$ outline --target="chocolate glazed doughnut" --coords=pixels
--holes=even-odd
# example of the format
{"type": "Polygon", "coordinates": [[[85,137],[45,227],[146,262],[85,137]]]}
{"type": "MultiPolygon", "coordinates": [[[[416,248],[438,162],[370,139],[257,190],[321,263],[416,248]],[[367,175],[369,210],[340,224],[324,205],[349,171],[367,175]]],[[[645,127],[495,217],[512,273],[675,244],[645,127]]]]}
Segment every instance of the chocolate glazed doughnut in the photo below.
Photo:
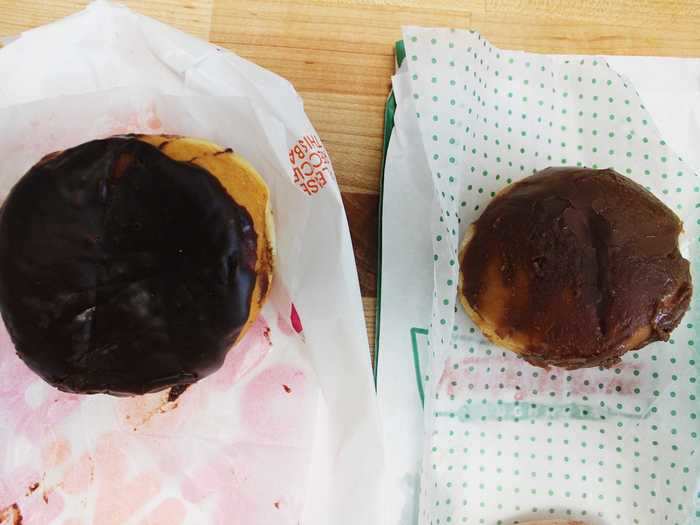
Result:
{"type": "Polygon", "coordinates": [[[45,157],[18,181],[0,210],[0,310],[19,357],[41,377],[61,390],[79,393],[141,394],[195,382],[220,368],[227,353],[258,314],[270,288],[274,244],[267,186],[253,168],[238,155],[205,141],[171,136],[127,136],[97,140],[45,157]]]}
{"type": "Polygon", "coordinates": [[[494,198],[465,236],[460,253],[460,276],[459,297],[470,317],[492,341],[517,353],[534,365],[574,368],[614,365],[625,352],[640,348],[656,340],[667,340],[689,306],[692,291],[689,263],[679,253],[678,238],[683,226],[678,217],[657,198],[638,184],[613,171],[570,168],[549,168],[516,183],[494,198]]]}

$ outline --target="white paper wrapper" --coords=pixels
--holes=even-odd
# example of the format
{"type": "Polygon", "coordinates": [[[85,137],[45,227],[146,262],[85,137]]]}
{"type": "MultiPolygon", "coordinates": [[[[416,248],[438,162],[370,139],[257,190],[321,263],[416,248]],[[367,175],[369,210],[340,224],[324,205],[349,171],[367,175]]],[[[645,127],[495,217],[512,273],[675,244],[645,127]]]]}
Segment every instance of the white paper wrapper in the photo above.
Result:
{"type": "Polygon", "coordinates": [[[191,387],[175,402],[167,402],[167,393],[120,399],[102,395],[78,396],[61,393],[39,380],[16,356],[4,328],[0,331],[0,505],[0,523],[6,525],[20,512],[27,524],[274,524],[377,523],[381,450],[361,301],[348,229],[331,163],[293,88],[284,80],[236,56],[109,2],[96,2],[85,11],[54,24],[26,33],[0,51],[0,159],[0,201],[22,174],[44,154],[92,139],[125,132],[168,133],[201,137],[232,148],[249,159],[270,186],[277,236],[276,272],[271,296],[255,326],[228,356],[223,369],[191,387]]]}
{"type": "MultiPolygon", "coordinates": [[[[423,411],[421,399],[422,381],[417,378],[427,350],[427,329],[431,315],[430,295],[433,285],[432,235],[424,218],[430,216],[432,181],[426,159],[410,86],[411,78],[405,61],[393,79],[393,91],[397,106],[384,174],[381,286],[381,312],[377,378],[379,402],[383,412],[385,442],[392,445],[386,452],[385,524],[412,525],[418,522],[418,500],[420,461],[422,447],[423,411]]],[[[665,140],[690,163],[696,173],[700,165],[695,146],[700,140],[700,59],[617,56],[608,56],[604,59],[617,71],[631,80],[665,140]]],[[[565,60],[572,57],[551,57],[565,60]]]]}
{"type": "Polygon", "coordinates": [[[600,59],[579,56],[575,62],[546,56],[496,50],[474,33],[410,29],[405,34],[410,88],[424,149],[441,210],[434,214],[432,230],[434,291],[432,332],[424,380],[426,407],[420,520],[426,523],[509,523],[527,518],[583,516],[594,523],[686,523],[695,520],[698,428],[696,375],[697,301],[673,336],[673,344],[656,344],[626,357],[620,367],[609,371],[587,370],[574,372],[538,370],[483,341],[456,302],[456,271],[456,247],[466,226],[475,218],[493,193],[508,182],[553,164],[611,166],[646,185],[679,214],[685,221],[684,253],[697,261],[698,178],[666,147],[631,86],[600,59]]]}
{"type": "Polygon", "coordinates": [[[432,183],[412,102],[405,61],[401,72],[394,77],[393,92],[397,105],[394,117],[394,126],[386,157],[382,193],[381,286],[380,323],[377,368],[377,393],[382,413],[384,440],[387,445],[386,462],[384,521],[386,525],[413,525],[417,522],[419,471],[423,437],[423,400],[422,379],[418,377],[421,359],[427,338],[427,328],[431,314],[431,297],[433,288],[431,228],[428,219],[434,205],[432,183]]]}

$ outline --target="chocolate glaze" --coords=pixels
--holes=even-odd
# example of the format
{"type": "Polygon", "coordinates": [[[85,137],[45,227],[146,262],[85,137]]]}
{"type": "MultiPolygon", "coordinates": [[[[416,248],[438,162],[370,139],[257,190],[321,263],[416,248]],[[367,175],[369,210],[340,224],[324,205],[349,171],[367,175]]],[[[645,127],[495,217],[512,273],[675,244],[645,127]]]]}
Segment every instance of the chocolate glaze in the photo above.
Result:
{"type": "Polygon", "coordinates": [[[23,525],[23,517],[20,508],[17,503],[14,503],[4,509],[0,509],[0,522],[4,525],[23,525]]]}
{"type": "Polygon", "coordinates": [[[501,338],[518,341],[524,358],[539,366],[555,365],[571,368],[614,364],[625,351],[640,348],[655,340],[666,340],[689,306],[692,288],[688,262],[679,254],[677,239],[683,227],[677,216],[652,194],[631,180],[613,171],[570,168],[549,168],[515,184],[489,204],[475,224],[475,231],[462,256],[463,296],[476,313],[488,311],[497,312],[496,333],[501,338]],[[501,305],[486,304],[500,287],[501,305]]]}
{"type": "Polygon", "coordinates": [[[61,390],[83,393],[139,394],[194,382],[218,369],[248,318],[255,279],[257,237],[249,213],[236,203],[214,176],[194,164],[172,160],[156,148],[133,137],[116,137],[87,143],[43,159],[17,183],[0,210],[0,309],[19,356],[40,376],[61,390]]]}

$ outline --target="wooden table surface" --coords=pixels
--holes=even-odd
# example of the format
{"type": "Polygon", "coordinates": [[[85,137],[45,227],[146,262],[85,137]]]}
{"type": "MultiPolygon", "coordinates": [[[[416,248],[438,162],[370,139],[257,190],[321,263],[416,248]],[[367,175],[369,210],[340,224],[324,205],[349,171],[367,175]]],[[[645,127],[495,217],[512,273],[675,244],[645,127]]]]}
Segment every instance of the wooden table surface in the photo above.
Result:
{"type": "MultiPolygon", "coordinates": [[[[372,344],[376,303],[378,191],[383,130],[383,112],[393,70],[393,43],[401,37],[401,25],[446,26],[477,29],[498,47],[544,52],[685,56],[700,56],[700,0],[331,0],[126,0],[126,4],[136,10],[226,48],[291,80],[304,99],[307,112],[330,153],[343,195],[352,234],[370,338],[372,344]]],[[[0,0],[0,35],[10,35],[52,21],[84,7],[86,0],[0,0]]]]}

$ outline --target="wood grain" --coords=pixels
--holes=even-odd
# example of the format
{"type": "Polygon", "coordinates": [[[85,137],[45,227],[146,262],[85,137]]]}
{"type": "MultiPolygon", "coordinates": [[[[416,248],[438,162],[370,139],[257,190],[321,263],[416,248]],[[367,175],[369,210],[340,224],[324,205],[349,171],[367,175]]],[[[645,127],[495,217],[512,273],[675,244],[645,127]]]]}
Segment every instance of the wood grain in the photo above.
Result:
{"type": "MultiPolygon", "coordinates": [[[[382,145],[383,111],[394,67],[393,43],[401,37],[401,25],[469,27],[480,31],[497,46],[543,52],[689,56],[700,56],[700,0],[271,0],[126,0],[128,6],[202,38],[208,39],[288,78],[304,98],[306,110],[330,152],[347,209],[363,294],[370,337],[375,337],[373,327],[376,266],[377,197],[382,145]]],[[[49,22],[81,9],[87,2],[71,0],[0,0],[0,35],[10,35],[49,22]]]]}
{"type": "Polygon", "coordinates": [[[342,191],[377,194],[378,174],[381,168],[384,109],[386,96],[380,96],[315,92],[304,92],[303,95],[306,111],[329,151],[342,191]],[[369,173],[375,173],[374,179],[369,177],[369,173]]]}
{"type": "Polygon", "coordinates": [[[378,232],[377,228],[379,207],[379,199],[377,194],[369,194],[344,192],[342,196],[349,224],[355,255],[360,286],[363,297],[377,297],[377,260],[378,232]]]}
{"type": "MultiPolygon", "coordinates": [[[[209,39],[212,19],[214,0],[128,0],[119,2],[141,13],[155,18],[189,33],[204,39],[209,39]]],[[[90,2],[86,0],[0,0],[0,34],[5,36],[15,34],[69,15],[84,8],[90,2]]]]}
{"type": "Polygon", "coordinates": [[[474,14],[473,23],[493,44],[502,47],[542,52],[601,54],[700,56],[700,39],[697,32],[697,24],[700,19],[700,3],[671,1],[639,2],[626,0],[614,1],[569,2],[563,0],[549,0],[528,3],[516,0],[486,0],[484,11],[474,14]]]}

